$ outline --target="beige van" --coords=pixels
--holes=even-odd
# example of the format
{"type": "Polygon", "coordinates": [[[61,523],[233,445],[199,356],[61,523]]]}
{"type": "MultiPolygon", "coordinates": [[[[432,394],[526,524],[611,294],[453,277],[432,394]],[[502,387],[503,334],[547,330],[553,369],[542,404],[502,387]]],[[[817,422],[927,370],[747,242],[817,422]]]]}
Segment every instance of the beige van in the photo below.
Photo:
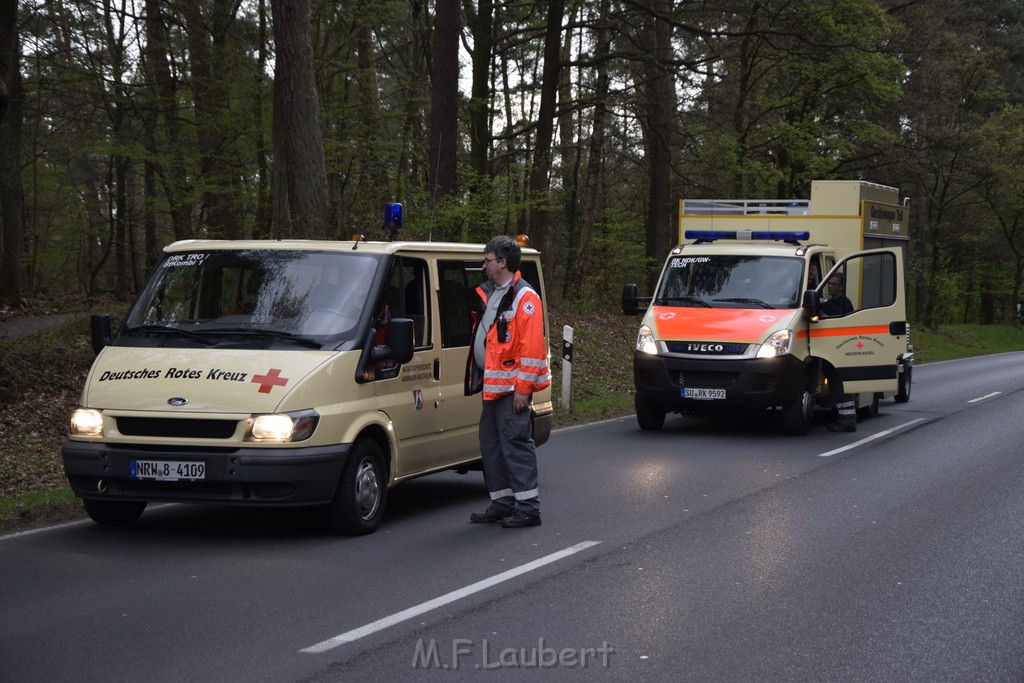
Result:
{"type": "MultiPolygon", "coordinates": [[[[171,243],[115,335],[107,315],[93,315],[93,345],[98,354],[69,423],[69,437],[61,449],[69,483],[92,519],[101,524],[131,524],[151,501],[264,506],[322,505],[330,530],[353,534],[371,533],[381,522],[389,488],[407,479],[451,468],[461,472],[480,467],[477,428],[482,399],[464,395],[463,386],[477,286],[482,282],[482,245],[445,243],[338,241],[190,241],[171,243]]],[[[550,388],[534,396],[534,437],[538,446],[547,440],[551,427],[552,406],[550,388]]],[[[522,275],[545,298],[538,251],[523,249],[522,275]]]]}

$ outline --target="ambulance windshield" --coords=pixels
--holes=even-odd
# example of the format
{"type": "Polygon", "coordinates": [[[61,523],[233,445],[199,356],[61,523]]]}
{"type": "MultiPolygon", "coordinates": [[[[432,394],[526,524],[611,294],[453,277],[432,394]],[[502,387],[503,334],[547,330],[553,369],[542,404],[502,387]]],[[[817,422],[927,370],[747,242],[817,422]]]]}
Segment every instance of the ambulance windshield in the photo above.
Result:
{"type": "Polygon", "coordinates": [[[127,317],[124,332],[134,337],[176,338],[203,344],[244,343],[261,345],[288,344],[317,348],[332,347],[355,336],[358,326],[373,305],[367,300],[380,257],[370,254],[292,250],[210,250],[169,254],[159,265],[127,317]]]}
{"type": "Polygon", "coordinates": [[[736,308],[796,308],[799,304],[804,276],[804,262],[801,258],[746,255],[714,255],[684,256],[672,256],[663,274],[653,305],[661,306],[736,308]]]}

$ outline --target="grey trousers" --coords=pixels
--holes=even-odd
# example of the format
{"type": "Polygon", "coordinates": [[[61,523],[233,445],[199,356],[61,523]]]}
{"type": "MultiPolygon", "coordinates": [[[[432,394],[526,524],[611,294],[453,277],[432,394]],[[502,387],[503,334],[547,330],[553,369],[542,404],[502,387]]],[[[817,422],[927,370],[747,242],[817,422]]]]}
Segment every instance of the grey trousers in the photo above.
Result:
{"type": "Polygon", "coordinates": [[[493,505],[511,510],[517,509],[527,514],[539,515],[538,472],[535,447],[531,433],[530,409],[523,410],[518,413],[513,412],[513,396],[509,394],[498,399],[483,401],[483,408],[479,427],[479,438],[483,464],[484,480],[493,505]]]}

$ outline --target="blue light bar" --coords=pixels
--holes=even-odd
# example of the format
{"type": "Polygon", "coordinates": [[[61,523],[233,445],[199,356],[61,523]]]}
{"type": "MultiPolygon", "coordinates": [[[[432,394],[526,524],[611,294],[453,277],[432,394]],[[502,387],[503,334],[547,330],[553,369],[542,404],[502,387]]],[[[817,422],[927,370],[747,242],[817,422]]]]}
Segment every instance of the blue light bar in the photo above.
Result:
{"type": "Polygon", "coordinates": [[[704,242],[709,242],[719,240],[757,240],[793,242],[810,239],[809,231],[725,231],[703,230],[687,230],[684,234],[684,238],[704,242]]]}
{"type": "Polygon", "coordinates": [[[385,225],[399,228],[403,226],[403,205],[400,203],[385,203],[384,222],[385,225]]]}

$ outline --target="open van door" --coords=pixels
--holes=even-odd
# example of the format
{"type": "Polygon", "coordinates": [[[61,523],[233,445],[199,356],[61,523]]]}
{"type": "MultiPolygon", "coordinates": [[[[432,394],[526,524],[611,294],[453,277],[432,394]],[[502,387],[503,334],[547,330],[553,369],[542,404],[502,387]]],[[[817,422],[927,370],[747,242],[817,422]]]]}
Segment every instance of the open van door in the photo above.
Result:
{"type": "Polygon", "coordinates": [[[860,251],[840,261],[826,276],[818,288],[808,311],[811,354],[833,364],[843,381],[844,392],[849,394],[876,392],[895,394],[898,389],[899,360],[907,350],[907,334],[905,275],[903,259],[899,248],[860,251]]]}

